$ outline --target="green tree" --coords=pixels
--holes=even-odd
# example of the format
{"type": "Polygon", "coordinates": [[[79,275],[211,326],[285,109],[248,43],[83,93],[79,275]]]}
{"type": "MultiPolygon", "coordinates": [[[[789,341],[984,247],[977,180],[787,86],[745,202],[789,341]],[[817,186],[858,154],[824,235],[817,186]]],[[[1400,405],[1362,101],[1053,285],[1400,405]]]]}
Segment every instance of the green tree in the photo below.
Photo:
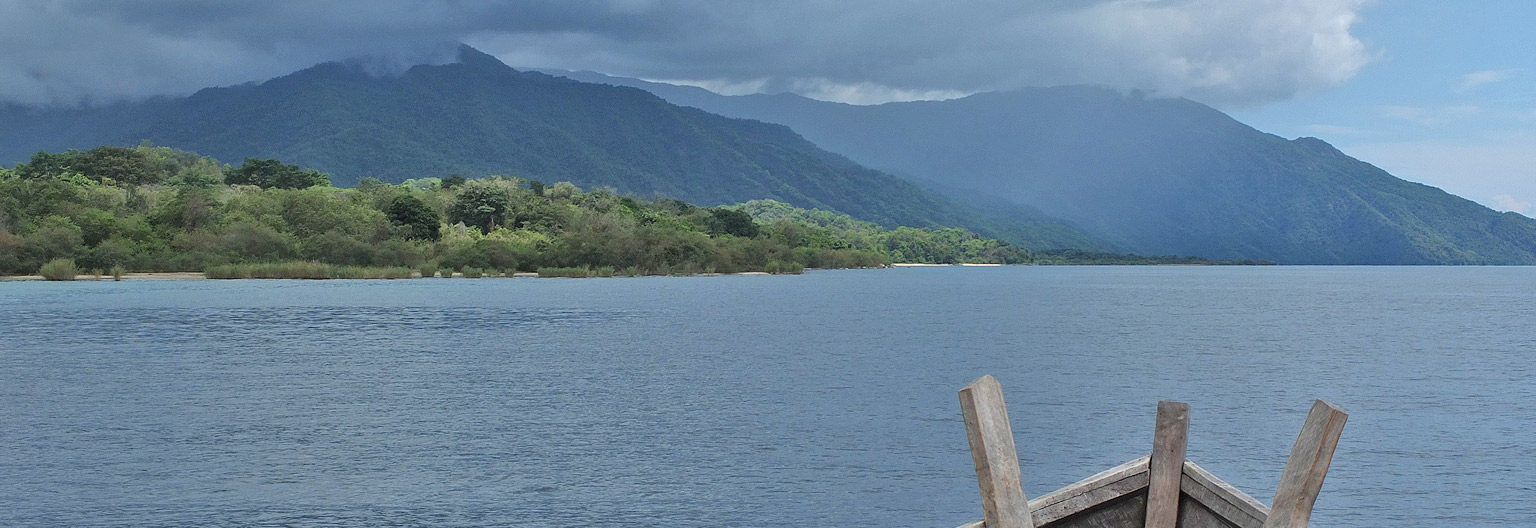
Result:
{"type": "Polygon", "coordinates": [[[496,225],[502,224],[505,215],[511,204],[511,194],[504,188],[489,182],[474,181],[465,184],[461,191],[448,208],[448,219],[450,223],[462,222],[469,226],[479,226],[483,232],[491,232],[496,225]]]}
{"type": "Polygon", "coordinates": [[[80,153],[72,149],[63,153],[51,153],[44,151],[37,152],[25,163],[17,164],[14,170],[20,178],[31,179],[39,179],[52,178],[74,172],[73,166],[80,153]]]}
{"type": "Polygon", "coordinates": [[[756,237],[761,231],[749,213],[737,209],[718,208],[710,210],[710,216],[707,221],[708,232],[713,236],[717,236],[725,234],[748,238],[756,237]]]}
{"type": "Polygon", "coordinates": [[[435,241],[441,239],[441,215],[416,196],[409,194],[402,194],[394,199],[390,205],[387,213],[392,224],[402,228],[405,238],[417,240],[430,240],[435,241]]]}
{"type": "Polygon", "coordinates": [[[164,179],[164,173],[155,169],[151,164],[149,158],[140,150],[114,146],[102,146],[82,153],[73,160],[71,169],[97,181],[109,180],[119,184],[134,185],[157,183],[164,179]]]}
{"type": "Polygon", "coordinates": [[[233,185],[255,185],[265,189],[271,188],[288,189],[303,189],[318,186],[330,186],[329,176],[312,169],[304,169],[296,165],[289,165],[275,159],[245,158],[242,167],[226,172],[225,183],[233,185]]]}

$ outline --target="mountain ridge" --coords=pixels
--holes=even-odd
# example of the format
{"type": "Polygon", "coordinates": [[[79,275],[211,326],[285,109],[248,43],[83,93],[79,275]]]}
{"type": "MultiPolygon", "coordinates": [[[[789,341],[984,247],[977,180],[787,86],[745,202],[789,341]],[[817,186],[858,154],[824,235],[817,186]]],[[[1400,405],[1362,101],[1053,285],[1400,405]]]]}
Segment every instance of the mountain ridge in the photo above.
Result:
{"type": "Polygon", "coordinates": [[[1101,238],[1141,254],[1195,254],[1213,258],[1260,258],[1295,264],[1536,264],[1536,221],[1514,213],[1500,213],[1430,186],[1399,179],[1316,138],[1286,139],[1254,129],[1213,108],[1187,99],[1165,99],[1103,87],[1070,86],[983,93],[957,99],[860,106],[817,101],[790,94],[723,96],[705,90],[581,72],[564,72],[576,79],[640,87],[677,103],[727,115],[783,123],[819,145],[868,166],[929,184],[929,188],[982,190],[1013,203],[1033,206],[1101,238]]]}
{"type": "Polygon", "coordinates": [[[509,67],[491,56],[464,45],[455,64],[414,66],[397,75],[381,76],[342,62],[325,63],[262,82],[204,89],[184,98],[168,98],[96,108],[37,111],[7,106],[0,114],[12,126],[0,126],[0,158],[18,162],[34,151],[135,144],[143,140],[202,153],[230,163],[246,157],[275,158],[329,172],[343,186],[369,176],[392,182],[429,176],[503,174],[550,181],[568,180],[585,187],[605,186],[636,195],[660,194],[708,206],[772,198],[803,207],[833,210],[888,226],[961,226],[1031,248],[1080,247],[1104,249],[1110,246],[1026,206],[1016,207],[1006,215],[984,215],[886,173],[870,169],[818,147],[783,125],[718,116],[699,109],[674,105],[644,90],[587,83],[509,67]]]}

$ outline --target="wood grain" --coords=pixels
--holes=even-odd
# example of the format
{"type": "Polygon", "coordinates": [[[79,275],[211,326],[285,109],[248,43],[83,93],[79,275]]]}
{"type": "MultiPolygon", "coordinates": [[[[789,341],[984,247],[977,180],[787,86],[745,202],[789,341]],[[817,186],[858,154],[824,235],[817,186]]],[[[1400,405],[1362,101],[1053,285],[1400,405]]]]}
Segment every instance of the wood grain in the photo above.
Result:
{"type": "MultiPolygon", "coordinates": [[[[1187,498],[1200,504],[1206,509],[1240,528],[1261,528],[1269,512],[1268,508],[1256,499],[1232,486],[1191,461],[1185,460],[1181,490],[1187,498]]],[[[1189,503],[1185,502],[1181,506],[1180,519],[1185,518],[1182,509],[1189,503]]]]}
{"type": "Polygon", "coordinates": [[[1322,400],[1317,400],[1310,411],[1296,440],[1285,468],[1268,517],[1263,525],[1264,528],[1302,528],[1307,527],[1312,509],[1320,491],[1334,452],[1348,416],[1342,409],[1322,400]]]}
{"type": "Polygon", "coordinates": [[[1153,442],[1153,447],[1149,463],[1149,486],[1144,528],[1176,528],[1178,521],[1180,490],[1186,453],[1189,421],[1189,404],[1180,402],[1160,401],[1158,405],[1153,442]]]}
{"type": "Polygon", "coordinates": [[[1029,505],[1021,486],[1021,473],[1011,427],[1000,383],[987,374],[959,391],[959,397],[980,491],[986,528],[1035,528],[1029,505]]]}

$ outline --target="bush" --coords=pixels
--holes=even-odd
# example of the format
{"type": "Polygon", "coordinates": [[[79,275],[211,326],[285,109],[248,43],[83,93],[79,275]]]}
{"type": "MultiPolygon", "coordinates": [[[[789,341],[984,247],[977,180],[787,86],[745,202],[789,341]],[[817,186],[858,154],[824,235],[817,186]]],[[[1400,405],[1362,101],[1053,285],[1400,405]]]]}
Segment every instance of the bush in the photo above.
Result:
{"type": "Polygon", "coordinates": [[[466,267],[462,269],[463,278],[483,278],[483,270],[479,268],[471,267],[466,267]]]}
{"type": "Polygon", "coordinates": [[[412,270],[404,267],[373,267],[351,266],[336,266],[331,269],[331,278],[340,279],[407,279],[412,278],[412,270]]]}
{"type": "Polygon", "coordinates": [[[55,259],[45,263],[37,272],[47,280],[52,281],[71,281],[75,280],[79,270],[77,268],[74,259],[55,259]]]}
{"type": "Polygon", "coordinates": [[[315,262],[274,262],[272,263],[257,263],[211,266],[205,270],[205,276],[211,279],[331,279],[331,267],[323,263],[315,262]]]}
{"type": "Polygon", "coordinates": [[[560,277],[567,278],[585,278],[591,276],[592,270],[586,266],[579,267],[542,267],[538,268],[538,276],[541,278],[560,277]]]}
{"type": "Polygon", "coordinates": [[[112,267],[110,271],[114,281],[121,281],[125,272],[124,268],[120,265],[112,267]]]}
{"type": "Polygon", "coordinates": [[[800,274],[804,272],[804,265],[797,262],[789,261],[789,262],[774,260],[768,262],[764,268],[765,272],[773,274],[800,274]]]}
{"type": "Polygon", "coordinates": [[[438,270],[436,262],[431,262],[420,265],[416,268],[422,278],[430,278],[435,276],[438,270]]]}
{"type": "Polygon", "coordinates": [[[205,271],[205,276],[210,279],[403,279],[412,277],[412,269],[400,267],[335,266],[319,262],[305,261],[292,262],[255,263],[212,266],[205,271]]]}

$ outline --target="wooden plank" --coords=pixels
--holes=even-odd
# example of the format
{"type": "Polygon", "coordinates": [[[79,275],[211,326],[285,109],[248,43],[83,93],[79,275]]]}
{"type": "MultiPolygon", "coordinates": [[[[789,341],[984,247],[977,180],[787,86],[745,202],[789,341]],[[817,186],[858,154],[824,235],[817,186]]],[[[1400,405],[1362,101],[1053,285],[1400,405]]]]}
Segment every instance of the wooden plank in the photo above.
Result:
{"type": "MultiPolygon", "coordinates": [[[[1141,457],[1104,471],[1053,492],[1029,501],[1031,515],[1036,527],[1042,527],[1050,523],[1146,488],[1148,457],[1141,457]]],[[[959,528],[980,528],[984,526],[984,521],[974,521],[959,528]]]]}
{"type": "Polygon", "coordinates": [[[1178,528],[1241,528],[1241,525],[1231,522],[1226,518],[1210,509],[1203,504],[1187,495],[1182,495],[1178,518],[1178,528]]]}
{"type": "Polygon", "coordinates": [[[1310,515],[1322,485],[1348,415],[1342,409],[1322,400],[1317,400],[1310,411],[1294,445],[1285,468],[1269,515],[1264,524],[1263,528],[1305,528],[1308,524],[1310,515]]]}
{"type": "Polygon", "coordinates": [[[1097,474],[1051,493],[1030,501],[1032,516],[1038,527],[1092,508],[1147,487],[1147,471],[1148,457],[1141,457],[1097,474]]]}
{"type": "Polygon", "coordinates": [[[1146,500],[1145,487],[1137,492],[1120,496],[1113,500],[1048,523],[1041,523],[1039,528],[1132,528],[1142,526],[1146,511],[1146,500]]]}
{"type": "Polygon", "coordinates": [[[1035,528],[1028,502],[1022,489],[1020,467],[1001,387],[993,376],[987,375],[975,381],[958,392],[981,495],[985,526],[989,528],[1035,528]]]}
{"type": "Polygon", "coordinates": [[[1181,486],[1181,491],[1191,499],[1199,503],[1212,512],[1240,528],[1261,528],[1269,512],[1268,508],[1252,497],[1218,478],[1192,461],[1185,461],[1181,486]]]}
{"type": "Polygon", "coordinates": [[[1186,453],[1189,419],[1189,404],[1180,402],[1159,401],[1152,450],[1149,463],[1149,486],[1144,528],[1177,528],[1181,484],[1186,453]]]}

